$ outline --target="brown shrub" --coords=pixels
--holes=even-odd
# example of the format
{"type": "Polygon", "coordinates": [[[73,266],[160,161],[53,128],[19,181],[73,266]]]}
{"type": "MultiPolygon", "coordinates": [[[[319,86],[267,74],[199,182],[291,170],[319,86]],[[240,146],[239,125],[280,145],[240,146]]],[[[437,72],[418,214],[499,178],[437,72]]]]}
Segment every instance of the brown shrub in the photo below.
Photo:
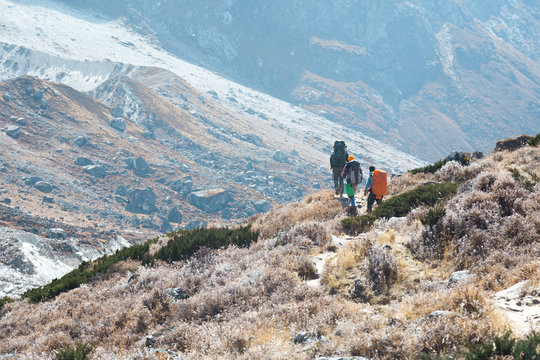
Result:
{"type": "Polygon", "coordinates": [[[314,246],[325,247],[331,242],[331,233],[326,225],[316,222],[311,221],[309,222],[302,222],[297,224],[290,229],[281,233],[278,235],[277,244],[294,244],[304,246],[314,246]]]}
{"type": "Polygon", "coordinates": [[[262,238],[269,238],[275,236],[280,231],[288,229],[301,222],[324,222],[336,219],[336,217],[341,217],[344,213],[344,208],[340,201],[334,199],[332,191],[325,191],[308,196],[298,203],[292,203],[279,206],[264,214],[258,215],[248,221],[252,226],[252,230],[258,232],[262,238]]]}
{"type": "Polygon", "coordinates": [[[369,253],[367,259],[367,275],[372,285],[373,291],[377,294],[382,294],[388,291],[393,283],[397,280],[397,268],[396,261],[389,249],[381,247],[373,247],[369,253]]]}

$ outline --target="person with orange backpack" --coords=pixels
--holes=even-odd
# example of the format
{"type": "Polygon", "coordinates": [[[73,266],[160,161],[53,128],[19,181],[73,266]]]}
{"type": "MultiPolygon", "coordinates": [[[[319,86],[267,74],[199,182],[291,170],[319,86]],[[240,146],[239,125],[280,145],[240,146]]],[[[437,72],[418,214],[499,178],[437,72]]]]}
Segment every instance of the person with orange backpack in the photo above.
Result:
{"type": "Polygon", "coordinates": [[[367,213],[372,213],[372,207],[375,201],[379,204],[383,201],[383,196],[387,194],[387,173],[381,170],[377,170],[374,166],[370,166],[369,169],[370,173],[365,187],[364,196],[369,193],[367,201],[367,213]]]}

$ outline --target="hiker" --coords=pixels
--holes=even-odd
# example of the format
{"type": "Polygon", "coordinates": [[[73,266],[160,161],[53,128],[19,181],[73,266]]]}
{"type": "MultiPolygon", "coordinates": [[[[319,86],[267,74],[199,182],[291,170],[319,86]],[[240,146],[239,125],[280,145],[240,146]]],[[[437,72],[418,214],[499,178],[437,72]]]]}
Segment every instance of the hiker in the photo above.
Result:
{"type": "Polygon", "coordinates": [[[333,147],[333,151],[330,157],[330,166],[332,170],[334,184],[335,190],[335,195],[341,198],[343,194],[344,188],[343,178],[341,177],[344,167],[348,160],[348,154],[346,150],[346,146],[344,141],[340,141],[336,140],[333,147]]]}
{"type": "Polygon", "coordinates": [[[372,213],[372,207],[375,201],[379,204],[383,201],[383,196],[387,194],[387,173],[381,170],[377,170],[374,166],[370,166],[369,169],[370,173],[365,187],[364,196],[369,193],[367,201],[367,213],[372,213]]]}
{"type": "Polygon", "coordinates": [[[362,172],[360,164],[352,155],[348,157],[348,161],[344,167],[341,176],[342,179],[346,179],[346,193],[350,200],[350,207],[356,207],[355,198],[355,194],[357,187],[362,181],[362,172]]]}

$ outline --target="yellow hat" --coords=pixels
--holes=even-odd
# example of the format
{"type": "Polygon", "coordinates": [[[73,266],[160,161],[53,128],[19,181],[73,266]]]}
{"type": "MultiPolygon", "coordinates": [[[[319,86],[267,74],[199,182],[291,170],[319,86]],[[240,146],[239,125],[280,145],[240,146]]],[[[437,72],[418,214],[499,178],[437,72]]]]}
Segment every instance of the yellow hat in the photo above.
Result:
{"type": "Polygon", "coordinates": [[[349,154],[348,161],[350,161],[354,160],[354,156],[350,155],[349,154]]]}

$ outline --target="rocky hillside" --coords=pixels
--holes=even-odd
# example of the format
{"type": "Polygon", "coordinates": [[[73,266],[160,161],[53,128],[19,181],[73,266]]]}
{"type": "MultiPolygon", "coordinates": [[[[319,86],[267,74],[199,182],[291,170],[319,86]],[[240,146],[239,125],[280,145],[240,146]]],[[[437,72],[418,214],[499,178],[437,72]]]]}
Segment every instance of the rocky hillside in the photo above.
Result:
{"type": "Polygon", "coordinates": [[[480,160],[440,163],[391,179],[389,196],[369,215],[364,214],[365,199],[359,200],[359,216],[347,217],[345,204],[327,191],[307,196],[301,202],[285,204],[250,219],[241,228],[177,231],[86,264],[51,284],[25,293],[21,300],[3,299],[0,303],[0,356],[17,359],[39,356],[48,360],[76,349],[90,358],[139,358],[332,359],[338,358],[373,359],[440,359],[449,356],[476,359],[494,358],[533,359],[540,339],[530,329],[540,329],[539,282],[540,207],[538,135],[518,150],[500,150],[480,160]]]}
{"type": "Polygon", "coordinates": [[[116,1],[114,7],[106,0],[60,0],[64,3],[89,11],[98,11],[113,19],[123,16],[133,29],[160,42],[167,49],[182,58],[214,69],[252,87],[308,109],[333,121],[361,131],[418,157],[435,161],[455,149],[488,151],[497,139],[537,131],[539,126],[540,78],[539,6],[535,0],[449,1],[353,1],[327,2],[302,0],[286,3],[246,0],[232,0],[218,4],[210,1],[165,1],[145,2],[130,0],[116,1]]]}

